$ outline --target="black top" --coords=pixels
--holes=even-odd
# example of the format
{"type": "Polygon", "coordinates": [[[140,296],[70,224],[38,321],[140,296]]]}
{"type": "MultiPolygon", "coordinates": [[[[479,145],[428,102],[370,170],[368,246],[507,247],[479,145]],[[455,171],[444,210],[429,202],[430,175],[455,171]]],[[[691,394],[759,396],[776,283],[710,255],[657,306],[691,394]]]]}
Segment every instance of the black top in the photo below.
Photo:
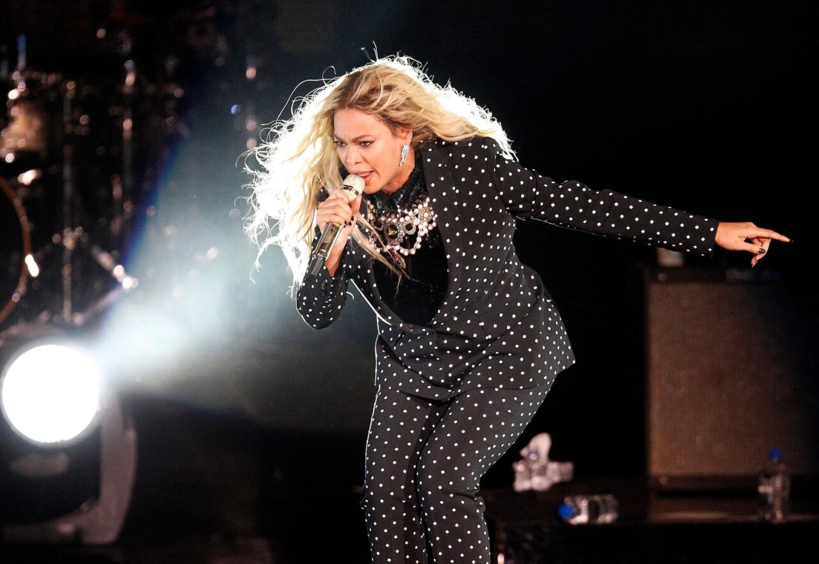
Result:
{"type": "MultiPolygon", "coordinates": [[[[400,278],[384,264],[378,261],[374,261],[374,272],[378,289],[385,303],[405,322],[420,325],[426,325],[431,321],[437,311],[446,290],[447,277],[445,252],[437,226],[430,229],[419,249],[413,254],[401,255],[405,263],[405,276],[400,278]]],[[[377,215],[395,213],[412,208],[427,197],[426,185],[423,173],[423,167],[417,165],[408,179],[397,191],[390,194],[381,192],[364,196],[373,206],[377,215]]],[[[385,253],[386,259],[391,260],[390,255],[385,253]]]]}

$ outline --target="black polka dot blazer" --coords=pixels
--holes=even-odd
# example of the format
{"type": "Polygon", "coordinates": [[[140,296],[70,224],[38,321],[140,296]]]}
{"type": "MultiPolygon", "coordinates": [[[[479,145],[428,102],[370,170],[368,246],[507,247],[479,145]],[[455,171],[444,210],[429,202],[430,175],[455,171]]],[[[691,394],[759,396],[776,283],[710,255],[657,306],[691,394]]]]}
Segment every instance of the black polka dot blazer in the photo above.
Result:
{"type": "Polygon", "coordinates": [[[493,139],[477,138],[467,141],[430,143],[420,151],[427,187],[447,257],[448,287],[440,308],[427,327],[405,323],[381,300],[372,269],[373,260],[350,238],[341,266],[332,278],[325,267],[315,278],[306,278],[297,293],[297,308],[304,321],[314,328],[323,328],[338,318],[348,294],[348,285],[351,280],[377,316],[376,383],[425,397],[444,399],[469,388],[486,387],[517,389],[551,384],[555,376],[575,362],[563,323],[538,274],[520,262],[512,242],[517,218],[531,218],[596,234],[628,239],[671,249],[708,256],[712,253],[717,221],[648,202],[611,191],[594,191],[577,181],[556,182],[503,157],[493,139]]]}

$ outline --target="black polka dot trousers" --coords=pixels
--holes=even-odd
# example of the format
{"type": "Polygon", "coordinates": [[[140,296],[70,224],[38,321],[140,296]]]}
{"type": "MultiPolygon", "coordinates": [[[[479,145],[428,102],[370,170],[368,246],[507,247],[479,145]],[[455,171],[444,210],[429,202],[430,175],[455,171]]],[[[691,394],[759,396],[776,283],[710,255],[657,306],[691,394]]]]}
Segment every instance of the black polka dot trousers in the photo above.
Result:
{"type": "Polygon", "coordinates": [[[379,388],[376,395],[366,448],[364,497],[362,503],[364,509],[373,563],[489,564],[491,560],[490,540],[484,514],[485,507],[479,491],[481,477],[512,445],[525,429],[544,400],[551,385],[518,390],[478,388],[466,391],[446,401],[424,399],[395,389],[379,388]]]}

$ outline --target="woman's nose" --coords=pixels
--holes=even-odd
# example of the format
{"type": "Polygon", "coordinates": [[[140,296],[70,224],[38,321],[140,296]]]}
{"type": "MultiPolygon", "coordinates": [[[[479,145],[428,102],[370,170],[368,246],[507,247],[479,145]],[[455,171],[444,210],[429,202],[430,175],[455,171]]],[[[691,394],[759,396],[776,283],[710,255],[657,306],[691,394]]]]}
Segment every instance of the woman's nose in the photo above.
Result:
{"type": "Polygon", "coordinates": [[[359,159],[360,155],[358,151],[355,147],[349,146],[345,150],[344,161],[345,165],[349,168],[349,166],[356,163],[359,159]]]}

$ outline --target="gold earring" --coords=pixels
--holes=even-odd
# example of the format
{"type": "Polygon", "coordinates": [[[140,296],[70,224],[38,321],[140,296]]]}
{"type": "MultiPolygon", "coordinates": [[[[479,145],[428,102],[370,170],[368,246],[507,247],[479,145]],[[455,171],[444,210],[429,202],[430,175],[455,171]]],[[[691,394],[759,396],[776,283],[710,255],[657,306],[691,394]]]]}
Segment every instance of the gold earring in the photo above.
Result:
{"type": "Polygon", "coordinates": [[[399,162],[399,166],[403,166],[405,163],[407,159],[409,152],[410,147],[409,143],[403,146],[401,150],[400,160],[399,162]]]}

